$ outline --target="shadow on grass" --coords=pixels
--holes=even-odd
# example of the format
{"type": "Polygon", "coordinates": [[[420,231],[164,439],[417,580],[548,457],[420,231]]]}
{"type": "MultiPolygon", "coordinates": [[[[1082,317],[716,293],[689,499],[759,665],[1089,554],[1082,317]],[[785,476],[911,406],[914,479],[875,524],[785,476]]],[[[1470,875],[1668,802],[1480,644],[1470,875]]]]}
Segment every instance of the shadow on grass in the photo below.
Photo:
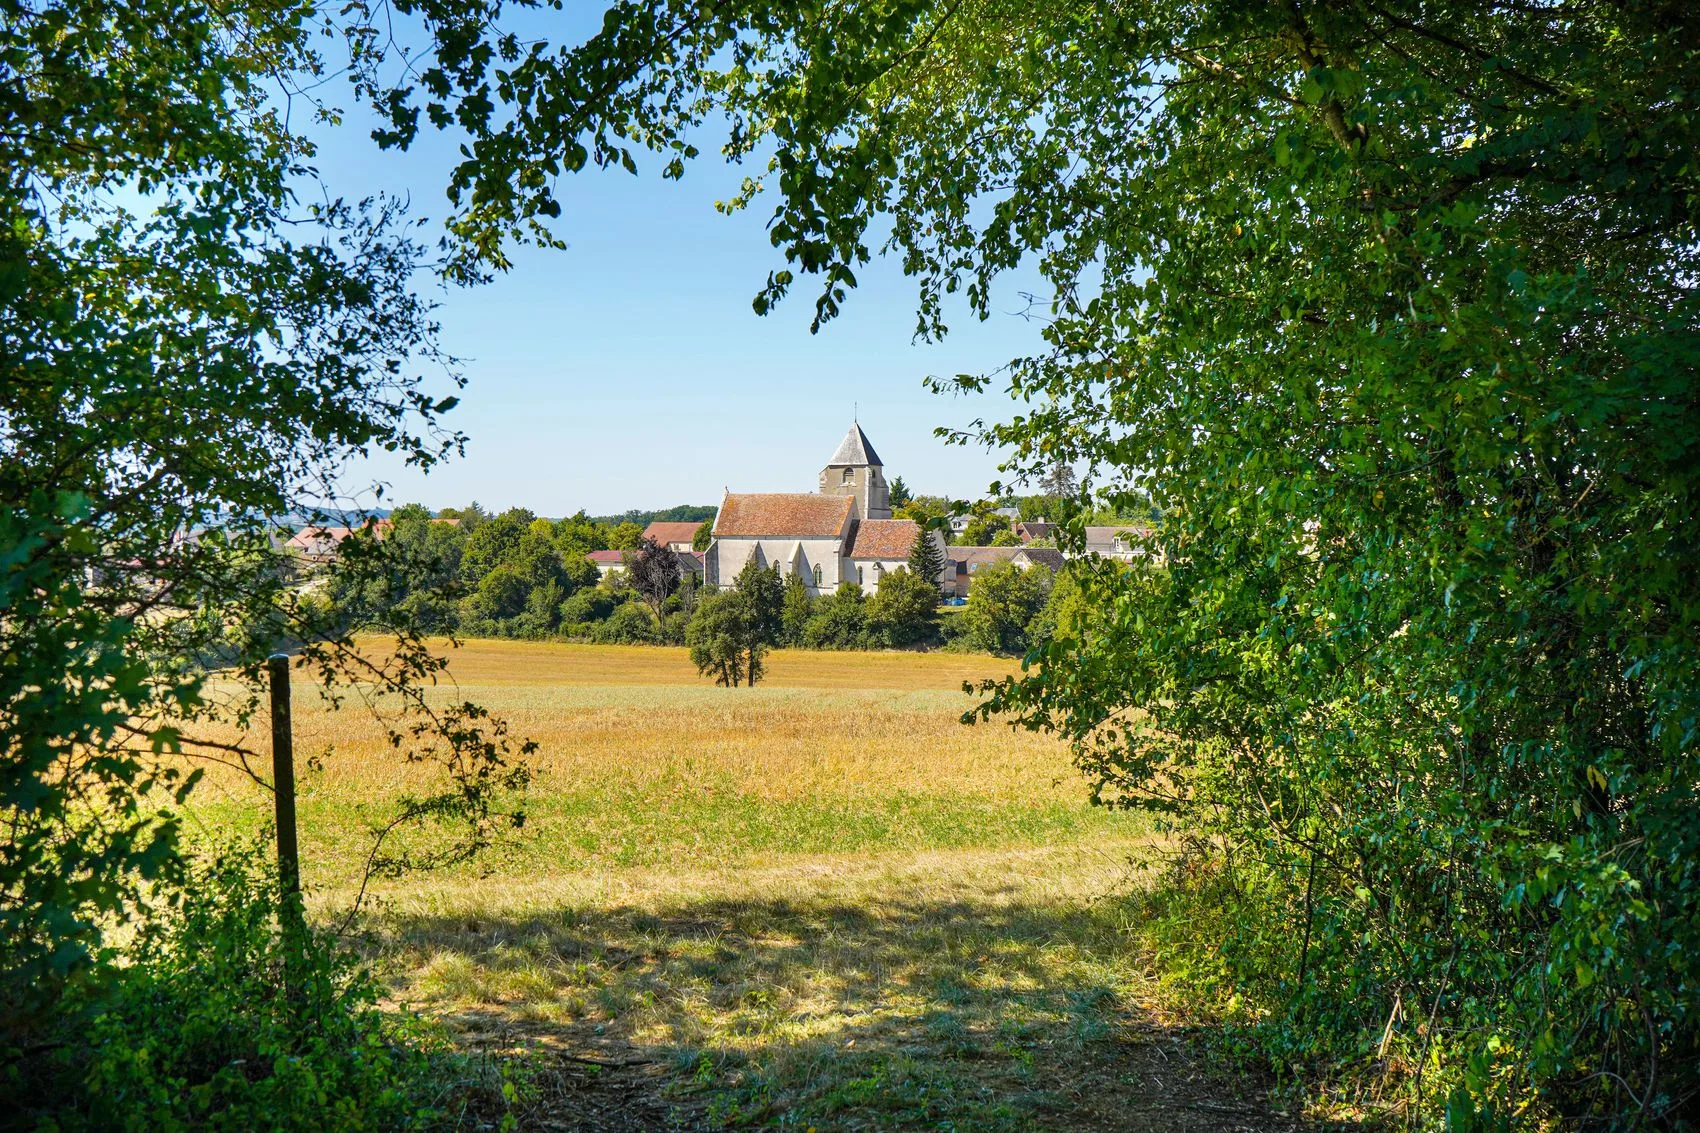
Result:
{"type": "Polygon", "coordinates": [[[572,906],[520,918],[390,916],[375,924],[381,962],[393,973],[399,997],[442,1019],[474,1046],[538,1049],[540,1074],[528,1117],[530,1127],[572,1129],[718,1128],[1023,1130],[1027,1129],[1232,1130],[1297,1129],[1304,1123],[1280,1111],[1257,1076],[1214,1064],[1186,1030],[1161,1024],[1143,1000],[1151,985],[1142,959],[1129,951],[1120,905],[1019,899],[1015,889],[932,896],[920,888],[897,899],[678,898],[644,907],[572,906]]]}

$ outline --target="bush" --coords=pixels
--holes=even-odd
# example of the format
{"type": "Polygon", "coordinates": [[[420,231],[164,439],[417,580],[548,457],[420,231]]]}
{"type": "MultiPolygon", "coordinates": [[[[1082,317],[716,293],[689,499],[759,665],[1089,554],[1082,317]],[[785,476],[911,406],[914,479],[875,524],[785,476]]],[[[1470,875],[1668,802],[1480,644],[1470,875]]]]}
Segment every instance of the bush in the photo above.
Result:
{"type": "Polygon", "coordinates": [[[592,640],[604,644],[635,644],[652,643],[658,640],[660,628],[650,610],[640,602],[634,600],[625,603],[615,608],[605,621],[595,626],[592,631],[592,640]]]}
{"type": "Polygon", "coordinates": [[[847,582],[840,585],[834,593],[815,602],[815,613],[809,617],[803,627],[802,644],[811,649],[858,649],[867,646],[867,621],[864,598],[860,586],[847,582]]]}
{"type": "Polygon", "coordinates": [[[610,592],[599,587],[579,591],[565,600],[560,606],[560,622],[565,626],[580,626],[605,620],[620,603],[610,592]]]}
{"type": "Polygon", "coordinates": [[[94,971],[64,1003],[65,1043],[42,1061],[11,1065],[5,1086],[26,1105],[23,1124],[68,1131],[105,1130],[256,1129],[328,1133],[415,1128],[434,1124],[444,1116],[435,1106],[450,1055],[437,1051],[416,1022],[387,1020],[376,1007],[380,988],[330,937],[310,933],[295,971],[299,990],[292,1001],[281,978],[287,956],[275,924],[275,880],[257,849],[232,851],[193,872],[176,916],[145,924],[123,967],[94,971]]]}

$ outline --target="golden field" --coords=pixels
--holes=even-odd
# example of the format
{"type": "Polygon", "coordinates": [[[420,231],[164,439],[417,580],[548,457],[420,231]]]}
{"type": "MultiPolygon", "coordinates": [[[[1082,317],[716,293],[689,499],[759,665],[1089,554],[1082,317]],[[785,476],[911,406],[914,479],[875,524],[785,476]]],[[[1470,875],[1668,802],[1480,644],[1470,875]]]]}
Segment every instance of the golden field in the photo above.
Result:
{"type": "MultiPolygon", "coordinates": [[[[1056,739],[999,725],[964,726],[958,718],[974,701],[961,684],[1007,674],[1010,662],[968,655],[775,652],[767,681],[752,689],[719,689],[697,675],[682,649],[470,641],[454,653],[440,702],[475,700],[539,743],[525,826],[472,865],[378,882],[357,937],[403,1003],[470,1048],[534,1051],[522,1129],[708,1127],[1029,1129],[1114,1127],[1141,1106],[1139,1077],[1126,1072],[1130,1039],[1152,1042],[1151,976],[1130,942],[1126,902],[1148,834],[1140,819],[1089,807],[1087,786],[1056,739]],[[633,1125],[597,1125],[595,1113],[635,1114],[633,1125]]],[[[425,785],[358,702],[333,712],[296,684],[296,755],[317,765],[301,775],[300,835],[313,908],[327,922],[348,906],[369,834],[402,794],[425,785]]],[[[215,776],[191,807],[197,830],[258,829],[270,802],[235,775],[215,776]]]]}

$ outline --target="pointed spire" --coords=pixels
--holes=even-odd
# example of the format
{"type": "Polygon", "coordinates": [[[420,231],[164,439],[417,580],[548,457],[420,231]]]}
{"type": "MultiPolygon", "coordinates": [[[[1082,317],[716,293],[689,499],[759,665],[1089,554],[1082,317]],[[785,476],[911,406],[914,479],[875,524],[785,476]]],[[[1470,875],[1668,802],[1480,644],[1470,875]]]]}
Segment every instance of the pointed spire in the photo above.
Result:
{"type": "Polygon", "coordinates": [[[858,423],[854,423],[827,466],[881,466],[882,462],[858,423]]]}

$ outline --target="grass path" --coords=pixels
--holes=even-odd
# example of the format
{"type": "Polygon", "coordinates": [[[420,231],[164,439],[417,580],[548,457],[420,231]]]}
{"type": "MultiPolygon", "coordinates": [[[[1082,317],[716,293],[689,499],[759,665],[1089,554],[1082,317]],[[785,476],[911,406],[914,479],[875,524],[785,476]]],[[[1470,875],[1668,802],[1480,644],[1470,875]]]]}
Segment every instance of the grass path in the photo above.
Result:
{"type": "Polygon", "coordinates": [[[1248,1082],[1206,1071],[1185,1034],[1155,1009],[1146,959],[1128,948],[1122,903],[1096,899],[1130,883],[1131,840],[1087,846],[806,857],[758,868],[681,873],[647,871],[481,885],[395,898],[374,921],[375,957],[403,1000],[479,1048],[531,1052],[537,1068],[523,1126],[542,1129],[709,1128],[1027,1130],[1212,1130],[1293,1128],[1248,1082]]]}

